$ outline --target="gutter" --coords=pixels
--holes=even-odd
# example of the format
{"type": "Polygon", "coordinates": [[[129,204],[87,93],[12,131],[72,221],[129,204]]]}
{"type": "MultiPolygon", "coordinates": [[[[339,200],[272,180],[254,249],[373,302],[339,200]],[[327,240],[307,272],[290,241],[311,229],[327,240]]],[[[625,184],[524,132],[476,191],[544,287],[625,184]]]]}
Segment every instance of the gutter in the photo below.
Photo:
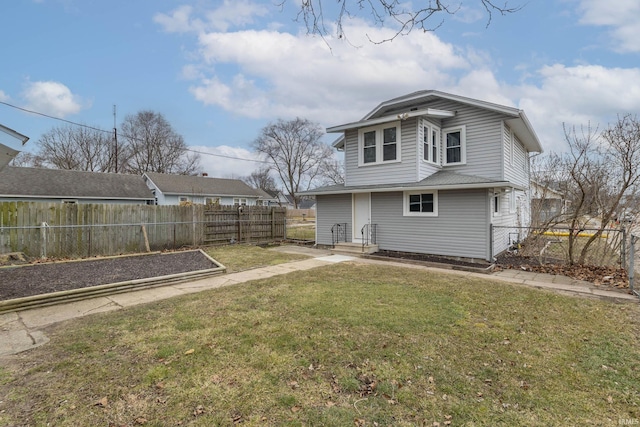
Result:
{"type": "Polygon", "coordinates": [[[374,193],[396,191],[419,191],[423,190],[427,191],[436,190],[452,190],[475,189],[504,188],[512,188],[524,191],[525,187],[517,185],[513,183],[505,181],[500,181],[498,182],[494,182],[471,184],[434,185],[428,186],[406,186],[375,188],[367,188],[357,187],[352,189],[345,187],[344,189],[318,192],[312,190],[310,191],[302,192],[301,195],[312,195],[316,196],[321,195],[333,195],[350,193],[374,193]]]}

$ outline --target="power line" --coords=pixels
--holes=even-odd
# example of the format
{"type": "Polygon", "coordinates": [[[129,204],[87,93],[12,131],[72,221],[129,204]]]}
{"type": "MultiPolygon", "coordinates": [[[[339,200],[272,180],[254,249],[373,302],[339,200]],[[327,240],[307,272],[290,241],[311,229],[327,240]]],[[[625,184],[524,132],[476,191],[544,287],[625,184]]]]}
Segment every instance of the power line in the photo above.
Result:
{"type": "Polygon", "coordinates": [[[90,126],[74,122],[61,118],[53,116],[43,113],[16,106],[6,102],[0,101],[0,105],[1,104],[29,113],[38,115],[52,119],[57,120],[68,123],[74,125],[87,128],[98,131],[102,132],[111,133],[108,131],[90,126]]]}
{"type": "MultiPolygon", "coordinates": [[[[31,110],[24,108],[2,101],[0,103],[9,107],[14,108],[27,113],[38,115],[55,120],[61,121],[72,125],[86,128],[101,132],[112,134],[112,131],[102,129],[79,123],[31,110]]],[[[257,160],[231,156],[200,151],[187,148],[184,150],[187,151],[199,154],[236,160],[247,161],[259,163],[265,163],[269,164],[273,162],[265,160],[257,160]]],[[[145,141],[143,140],[127,134],[120,136],[138,141],[145,141]]],[[[114,107],[114,133],[115,131],[115,105],[114,107]]]]}

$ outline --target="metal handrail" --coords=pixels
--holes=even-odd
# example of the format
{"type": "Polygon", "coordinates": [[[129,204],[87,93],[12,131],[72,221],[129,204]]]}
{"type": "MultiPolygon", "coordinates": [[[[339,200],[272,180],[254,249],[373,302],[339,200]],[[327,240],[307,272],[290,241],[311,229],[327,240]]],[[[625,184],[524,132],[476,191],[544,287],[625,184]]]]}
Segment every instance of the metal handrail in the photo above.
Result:
{"type": "Polygon", "coordinates": [[[362,241],[362,245],[363,249],[370,244],[377,244],[377,224],[373,224],[367,223],[361,229],[362,241]]]}
{"type": "Polygon", "coordinates": [[[346,233],[347,223],[336,223],[331,227],[332,241],[332,245],[335,249],[335,245],[340,242],[340,237],[342,237],[343,241],[346,242],[346,233]]]}

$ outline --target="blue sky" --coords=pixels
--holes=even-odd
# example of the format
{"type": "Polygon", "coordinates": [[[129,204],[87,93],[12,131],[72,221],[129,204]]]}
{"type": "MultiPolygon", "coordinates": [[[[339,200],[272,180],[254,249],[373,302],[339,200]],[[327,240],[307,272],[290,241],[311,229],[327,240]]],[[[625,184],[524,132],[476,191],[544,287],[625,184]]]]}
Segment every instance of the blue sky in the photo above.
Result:
{"type": "MultiPolygon", "coordinates": [[[[117,121],[146,108],[162,113],[191,147],[204,152],[251,159],[250,144],[271,120],[305,117],[326,127],[360,119],[380,102],[418,90],[435,89],[518,107],[525,111],[547,151],[564,150],[562,126],[599,125],[601,130],[620,114],[640,112],[640,1],[620,0],[614,3],[597,0],[509,0],[509,5],[524,6],[519,12],[505,16],[494,15],[490,27],[479,0],[462,0],[459,14],[447,16],[436,32],[416,32],[381,45],[369,43],[365,35],[377,40],[387,38],[390,30],[377,27],[363,15],[344,23],[348,41],[307,35],[301,24],[294,21],[298,0],[287,0],[283,9],[275,5],[280,1],[229,1],[17,0],[4,3],[0,31],[3,42],[0,101],[106,130],[113,128],[113,105],[117,105],[117,121]]],[[[0,104],[0,123],[32,138],[25,147],[34,152],[39,135],[62,123],[0,104]]],[[[212,176],[245,176],[260,164],[202,155],[202,168],[212,176]]],[[[329,9],[326,26],[331,30],[329,9]]]]}

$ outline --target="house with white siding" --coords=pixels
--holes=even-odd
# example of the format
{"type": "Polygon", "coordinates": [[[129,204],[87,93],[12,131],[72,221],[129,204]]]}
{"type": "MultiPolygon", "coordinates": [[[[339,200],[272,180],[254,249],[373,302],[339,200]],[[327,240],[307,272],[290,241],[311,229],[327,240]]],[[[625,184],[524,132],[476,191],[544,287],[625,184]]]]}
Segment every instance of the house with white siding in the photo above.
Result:
{"type": "Polygon", "coordinates": [[[508,248],[510,243],[508,226],[528,226],[530,209],[529,188],[530,175],[529,154],[542,152],[541,144],[524,112],[519,109],[433,90],[416,92],[383,102],[358,121],[330,127],[326,131],[342,135],[333,145],[345,155],[345,184],[322,187],[303,193],[316,196],[316,242],[320,245],[334,245],[343,241],[370,246],[374,249],[491,261],[494,256],[508,248]]]}
{"type": "Polygon", "coordinates": [[[186,203],[199,204],[242,205],[252,206],[256,205],[267,206],[270,196],[263,191],[254,189],[239,179],[226,179],[203,176],[176,175],[151,172],[145,172],[142,177],[155,197],[157,205],[178,205],[186,203]]]}

